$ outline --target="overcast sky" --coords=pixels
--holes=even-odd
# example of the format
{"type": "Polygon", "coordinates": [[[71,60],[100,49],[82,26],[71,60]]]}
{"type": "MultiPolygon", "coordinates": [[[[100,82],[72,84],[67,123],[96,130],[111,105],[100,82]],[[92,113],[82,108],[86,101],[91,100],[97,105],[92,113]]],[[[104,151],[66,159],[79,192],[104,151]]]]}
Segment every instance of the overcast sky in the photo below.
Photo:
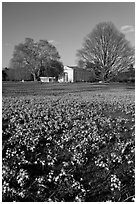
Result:
{"type": "Polygon", "coordinates": [[[84,37],[91,32],[96,25],[101,22],[108,21],[113,22],[116,27],[121,31],[125,33],[127,40],[129,40],[134,47],[135,43],[135,34],[134,30],[135,24],[135,2],[69,2],[41,2],[37,3],[33,2],[3,2],[2,5],[2,67],[9,67],[9,62],[13,54],[14,46],[19,44],[20,42],[24,42],[25,38],[28,37],[32,38],[36,41],[39,41],[41,39],[47,40],[55,45],[61,57],[61,61],[62,61],[64,65],[72,65],[76,64],[77,60],[76,54],[77,50],[81,48],[83,41],[84,37]]]}

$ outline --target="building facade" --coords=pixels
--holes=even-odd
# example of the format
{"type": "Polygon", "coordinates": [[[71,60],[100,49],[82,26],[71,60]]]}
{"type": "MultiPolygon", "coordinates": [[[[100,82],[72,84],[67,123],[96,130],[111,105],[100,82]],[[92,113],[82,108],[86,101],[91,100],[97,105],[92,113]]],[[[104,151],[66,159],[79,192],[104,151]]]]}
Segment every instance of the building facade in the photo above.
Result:
{"type": "Polygon", "coordinates": [[[90,70],[79,68],[75,66],[64,66],[64,70],[63,74],[59,77],[58,81],[61,82],[92,82],[94,79],[94,74],[92,70],[90,70]]]}
{"type": "Polygon", "coordinates": [[[40,81],[43,82],[55,82],[55,77],[40,77],[40,81]]]}

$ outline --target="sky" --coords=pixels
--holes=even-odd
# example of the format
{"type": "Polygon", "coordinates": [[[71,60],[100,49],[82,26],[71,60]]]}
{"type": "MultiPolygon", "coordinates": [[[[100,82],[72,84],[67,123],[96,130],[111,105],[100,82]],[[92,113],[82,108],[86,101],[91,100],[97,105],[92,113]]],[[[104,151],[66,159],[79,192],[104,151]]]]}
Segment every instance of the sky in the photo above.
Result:
{"type": "Polygon", "coordinates": [[[132,46],[135,46],[135,2],[36,2],[2,2],[2,67],[9,67],[9,63],[13,53],[15,45],[17,45],[22,42],[24,42],[26,37],[32,38],[36,41],[43,40],[47,40],[55,46],[61,57],[61,61],[62,61],[64,65],[77,65],[77,58],[76,56],[77,50],[81,48],[85,38],[93,30],[98,23],[103,22],[111,22],[115,25],[117,29],[125,34],[127,40],[129,40],[132,46]]]}

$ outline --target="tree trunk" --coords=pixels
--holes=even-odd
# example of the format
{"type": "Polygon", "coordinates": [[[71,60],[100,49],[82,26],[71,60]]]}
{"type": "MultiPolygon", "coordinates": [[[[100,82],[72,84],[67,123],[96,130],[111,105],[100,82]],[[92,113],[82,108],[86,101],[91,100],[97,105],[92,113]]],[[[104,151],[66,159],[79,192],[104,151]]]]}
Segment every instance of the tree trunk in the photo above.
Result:
{"type": "Polygon", "coordinates": [[[38,69],[37,74],[38,80],[40,76],[40,69],[38,69]]]}
{"type": "Polygon", "coordinates": [[[102,70],[101,75],[101,81],[104,82],[105,80],[105,74],[104,70],[102,70]]]}
{"type": "Polygon", "coordinates": [[[34,73],[32,73],[33,77],[33,81],[37,81],[36,78],[36,74],[34,73]]]}

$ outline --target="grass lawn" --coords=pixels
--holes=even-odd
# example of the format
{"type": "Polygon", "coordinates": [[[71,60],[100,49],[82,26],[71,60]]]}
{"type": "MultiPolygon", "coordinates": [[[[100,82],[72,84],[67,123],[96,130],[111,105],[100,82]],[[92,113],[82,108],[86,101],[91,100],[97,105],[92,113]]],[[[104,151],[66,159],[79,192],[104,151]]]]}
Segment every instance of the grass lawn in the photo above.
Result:
{"type": "Polygon", "coordinates": [[[2,92],[3,96],[17,96],[36,95],[34,96],[41,95],[45,96],[50,95],[55,95],[53,96],[63,95],[67,93],[73,93],[87,92],[96,91],[94,92],[103,91],[108,92],[113,91],[117,91],[117,90],[122,92],[125,91],[134,90],[135,87],[134,84],[126,84],[114,83],[106,84],[108,83],[103,84],[95,83],[50,83],[30,82],[23,82],[25,83],[19,82],[3,82],[2,87],[2,92]]]}

